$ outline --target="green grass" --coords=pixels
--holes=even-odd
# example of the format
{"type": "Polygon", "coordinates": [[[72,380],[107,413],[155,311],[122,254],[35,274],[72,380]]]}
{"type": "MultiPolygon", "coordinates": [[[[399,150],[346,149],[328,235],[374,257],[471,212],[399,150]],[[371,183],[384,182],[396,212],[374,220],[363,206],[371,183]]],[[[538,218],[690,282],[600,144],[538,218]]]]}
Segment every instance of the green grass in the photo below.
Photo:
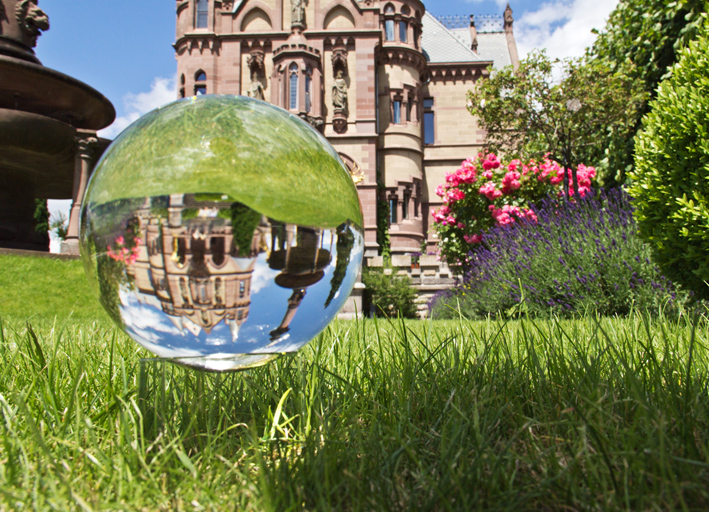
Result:
{"type": "Polygon", "coordinates": [[[80,260],[64,260],[0,254],[0,315],[33,320],[38,318],[47,319],[58,318],[62,323],[69,319],[80,320],[96,320],[110,321],[90,289],[80,260]]]}
{"type": "Polygon", "coordinates": [[[229,510],[706,510],[709,506],[709,442],[707,322],[680,317],[674,320],[640,318],[531,321],[336,322],[300,353],[255,370],[233,374],[207,374],[142,358],[148,354],[109,324],[79,318],[51,320],[39,310],[29,328],[23,315],[8,314],[0,302],[3,322],[0,345],[0,509],[229,510]]]}

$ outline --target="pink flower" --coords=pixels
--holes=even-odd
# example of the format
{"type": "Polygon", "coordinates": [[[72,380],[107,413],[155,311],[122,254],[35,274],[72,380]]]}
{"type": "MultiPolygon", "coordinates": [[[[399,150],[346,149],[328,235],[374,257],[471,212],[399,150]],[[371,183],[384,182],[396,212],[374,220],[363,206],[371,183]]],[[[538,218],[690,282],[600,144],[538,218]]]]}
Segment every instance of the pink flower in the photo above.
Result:
{"type": "Polygon", "coordinates": [[[465,224],[461,222],[459,222],[458,221],[457,226],[459,229],[463,229],[465,228],[465,224]]]}
{"type": "Polygon", "coordinates": [[[456,220],[453,216],[449,215],[446,219],[446,223],[449,225],[453,226],[456,224],[456,220]]]}
{"type": "Polygon", "coordinates": [[[473,234],[475,235],[464,235],[463,237],[467,244],[476,244],[481,242],[483,238],[482,235],[478,234],[473,234]]]}
{"type": "Polygon", "coordinates": [[[493,173],[491,170],[487,170],[481,173],[481,175],[487,179],[492,179],[493,177],[493,173]]]}
{"type": "Polygon", "coordinates": [[[458,189],[452,189],[447,192],[447,199],[449,203],[452,203],[464,199],[465,195],[465,194],[462,190],[458,189]]]}
{"type": "Polygon", "coordinates": [[[444,197],[446,194],[446,190],[444,186],[442,185],[438,185],[435,191],[436,195],[437,195],[440,197],[444,197]]]}
{"type": "Polygon", "coordinates": [[[125,242],[123,236],[120,236],[115,239],[116,244],[123,246],[125,242]]]}
{"type": "Polygon", "coordinates": [[[488,182],[479,188],[479,194],[485,195],[488,199],[492,201],[496,199],[502,195],[502,191],[495,189],[495,182],[488,182]]]}
{"type": "Polygon", "coordinates": [[[517,190],[521,187],[521,182],[519,181],[521,177],[520,173],[515,171],[511,171],[506,173],[502,180],[502,192],[505,194],[510,194],[512,191],[517,190]]]}

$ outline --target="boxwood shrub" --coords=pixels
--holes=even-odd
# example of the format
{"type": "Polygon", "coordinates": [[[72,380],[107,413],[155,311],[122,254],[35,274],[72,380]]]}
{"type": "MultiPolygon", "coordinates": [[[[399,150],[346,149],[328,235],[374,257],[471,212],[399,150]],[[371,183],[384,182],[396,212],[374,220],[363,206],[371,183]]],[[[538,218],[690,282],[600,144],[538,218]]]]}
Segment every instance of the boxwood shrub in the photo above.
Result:
{"type": "Polygon", "coordinates": [[[673,281],[694,291],[696,297],[709,299],[709,228],[709,41],[706,23],[698,37],[685,48],[670,75],[659,85],[657,97],[651,104],[651,110],[644,118],[644,128],[636,140],[635,169],[631,176],[633,181],[630,192],[635,199],[636,215],[640,236],[651,243],[656,260],[665,275],[673,281]]]}

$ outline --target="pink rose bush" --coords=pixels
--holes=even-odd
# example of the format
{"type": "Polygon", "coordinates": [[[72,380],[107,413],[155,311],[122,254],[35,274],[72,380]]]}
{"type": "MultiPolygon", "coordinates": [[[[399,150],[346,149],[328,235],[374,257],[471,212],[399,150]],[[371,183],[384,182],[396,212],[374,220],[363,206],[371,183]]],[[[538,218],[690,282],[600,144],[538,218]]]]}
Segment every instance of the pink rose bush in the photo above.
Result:
{"type": "Polygon", "coordinates": [[[137,259],[139,255],[139,246],[143,241],[138,237],[133,237],[133,244],[127,244],[123,236],[118,236],[114,242],[114,248],[107,246],[107,255],[114,260],[125,263],[127,265],[134,263],[137,259]]]}
{"type": "MultiPolygon", "coordinates": [[[[457,170],[446,175],[445,183],[437,187],[436,194],[443,199],[443,205],[431,213],[439,236],[439,256],[450,264],[467,264],[469,252],[484,240],[485,232],[494,225],[505,226],[521,221],[536,222],[537,218],[530,206],[559,189],[558,195],[563,195],[564,171],[560,165],[546,156],[542,162],[531,160],[527,164],[515,158],[505,165],[496,155],[479,153],[476,157],[465,160],[457,170]]],[[[580,197],[584,197],[591,189],[597,171],[580,163],[577,170],[580,197]]],[[[567,174],[571,184],[571,171],[567,169],[567,174]]]]}

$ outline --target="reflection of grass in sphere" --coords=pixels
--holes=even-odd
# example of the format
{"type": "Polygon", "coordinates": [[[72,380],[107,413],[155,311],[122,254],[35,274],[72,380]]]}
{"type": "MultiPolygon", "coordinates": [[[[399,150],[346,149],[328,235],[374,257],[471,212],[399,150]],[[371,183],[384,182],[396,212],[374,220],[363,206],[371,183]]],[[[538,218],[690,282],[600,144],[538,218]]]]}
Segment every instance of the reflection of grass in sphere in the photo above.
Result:
{"type": "Polygon", "coordinates": [[[87,194],[87,200],[97,204],[124,198],[196,193],[220,196],[227,193],[230,198],[281,222],[323,227],[333,227],[349,220],[362,227],[363,221],[356,190],[348,173],[334,151],[323,137],[300,119],[277,107],[241,97],[227,96],[208,96],[179,101],[147,114],[122,133],[106,152],[98,164],[87,194]]]}

